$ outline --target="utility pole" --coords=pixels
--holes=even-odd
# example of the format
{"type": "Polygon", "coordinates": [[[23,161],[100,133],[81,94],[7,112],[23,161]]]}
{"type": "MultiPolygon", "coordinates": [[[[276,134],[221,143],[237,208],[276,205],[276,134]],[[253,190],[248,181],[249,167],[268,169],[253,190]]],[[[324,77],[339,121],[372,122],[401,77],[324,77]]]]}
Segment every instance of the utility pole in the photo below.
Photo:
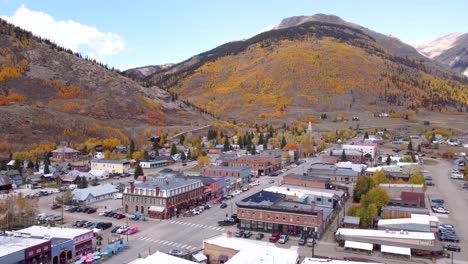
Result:
{"type": "MultiPolygon", "coordinates": [[[[128,221],[128,217],[126,217],[126,219],[127,225],[126,223],[127,229],[129,224],[128,221]]],[[[128,243],[128,230],[126,233],[126,240],[128,243]]]]}

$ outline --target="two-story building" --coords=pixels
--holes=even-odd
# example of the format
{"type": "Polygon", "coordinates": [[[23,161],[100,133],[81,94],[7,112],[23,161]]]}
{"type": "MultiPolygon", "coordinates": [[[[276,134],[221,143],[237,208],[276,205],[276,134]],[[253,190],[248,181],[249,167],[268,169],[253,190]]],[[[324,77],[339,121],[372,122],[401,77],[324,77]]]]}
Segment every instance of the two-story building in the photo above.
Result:
{"type": "Polygon", "coordinates": [[[327,178],[334,182],[346,182],[344,183],[356,182],[359,177],[362,174],[350,168],[338,168],[335,164],[327,163],[313,163],[307,172],[307,175],[316,177],[327,178]]]}
{"type": "Polygon", "coordinates": [[[261,154],[259,155],[252,155],[242,156],[233,161],[229,161],[229,166],[246,167],[250,167],[254,176],[267,175],[274,171],[281,169],[282,159],[281,155],[273,154],[261,154]]]}
{"type": "Polygon", "coordinates": [[[315,188],[325,189],[329,189],[330,187],[330,179],[326,178],[316,177],[305,175],[293,174],[289,174],[283,177],[283,183],[286,184],[300,186],[315,188]]]}
{"type": "Polygon", "coordinates": [[[120,173],[118,174],[128,173],[128,172],[130,168],[130,161],[126,160],[101,160],[95,159],[91,161],[91,169],[94,170],[104,170],[111,174],[113,174],[120,173]]]}
{"type": "Polygon", "coordinates": [[[236,178],[237,184],[236,182],[237,187],[245,186],[249,184],[251,176],[251,168],[249,167],[240,167],[232,166],[228,167],[220,166],[215,166],[211,167],[207,166],[209,167],[204,167],[202,170],[202,175],[205,176],[216,176],[236,178]]]}
{"type": "Polygon", "coordinates": [[[52,158],[56,160],[65,160],[69,161],[77,159],[80,155],[80,151],[67,147],[61,147],[52,151],[52,158]]]}
{"type": "Polygon", "coordinates": [[[182,178],[187,177],[188,179],[201,180],[203,184],[204,188],[204,201],[207,201],[219,198],[223,196],[224,195],[225,183],[225,177],[217,176],[189,176],[179,175],[176,177],[182,178]]]}
{"type": "Polygon", "coordinates": [[[307,204],[291,201],[287,201],[284,194],[265,191],[260,191],[240,201],[236,202],[237,208],[237,215],[240,222],[239,224],[241,229],[251,230],[261,232],[289,234],[297,236],[304,234],[312,234],[313,231],[319,234],[324,230],[323,220],[323,210],[316,210],[314,204],[307,204]]]}
{"type": "Polygon", "coordinates": [[[51,263],[51,241],[47,239],[43,239],[23,237],[5,236],[0,236],[0,263],[51,263]]]}
{"type": "Polygon", "coordinates": [[[132,183],[126,187],[123,193],[123,204],[125,213],[136,213],[148,215],[150,218],[163,219],[167,219],[177,215],[193,206],[203,203],[204,198],[204,187],[202,181],[198,179],[189,179],[188,177],[180,178],[173,175],[148,177],[148,180],[141,183],[132,183]]]}

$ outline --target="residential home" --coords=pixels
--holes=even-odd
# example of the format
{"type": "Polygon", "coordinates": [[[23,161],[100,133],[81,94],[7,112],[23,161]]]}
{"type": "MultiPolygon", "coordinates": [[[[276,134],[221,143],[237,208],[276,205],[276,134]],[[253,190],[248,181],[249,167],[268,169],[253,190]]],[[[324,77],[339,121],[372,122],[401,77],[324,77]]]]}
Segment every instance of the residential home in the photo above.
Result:
{"type": "Polygon", "coordinates": [[[12,188],[12,182],[10,178],[8,176],[4,175],[0,175],[0,193],[8,193],[12,188]]]}
{"type": "Polygon", "coordinates": [[[89,204],[103,200],[112,199],[113,195],[120,192],[114,185],[110,184],[104,184],[82,189],[74,189],[72,192],[72,200],[77,203],[84,205],[89,204]]]}
{"type": "Polygon", "coordinates": [[[13,169],[9,169],[11,170],[4,170],[0,171],[0,175],[4,175],[10,178],[12,184],[18,186],[23,184],[23,179],[21,174],[19,170],[13,169]]]}
{"type": "Polygon", "coordinates": [[[54,150],[52,152],[52,158],[56,160],[77,160],[80,155],[80,151],[67,147],[61,147],[54,150]]]}
{"type": "Polygon", "coordinates": [[[72,171],[71,173],[64,175],[60,175],[57,180],[59,185],[65,185],[76,184],[78,185],[81,181],[81,177],[79,173],[74,173],[77,171],[72,171]]]}

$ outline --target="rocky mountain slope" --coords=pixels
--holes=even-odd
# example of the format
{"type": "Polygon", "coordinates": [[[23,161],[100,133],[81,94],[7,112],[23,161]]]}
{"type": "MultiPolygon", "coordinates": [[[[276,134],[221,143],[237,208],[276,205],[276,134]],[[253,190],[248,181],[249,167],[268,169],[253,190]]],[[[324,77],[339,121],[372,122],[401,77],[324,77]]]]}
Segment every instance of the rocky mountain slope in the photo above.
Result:
{"type": "Polygon", "coordinates": [[[411,47],[395,39],[352,25],[338,21],[336,17],[326,17],[333,22],[309,21],[302,22],[300,18],[285,22],[275,30],[264,32],[246,40],[227,43],[212,50],[202,53],[159,73],[148,76],[143,80],[150,82],[170,91],[200,107],[223,117],[248,121],[260,119],[282,122],[310,115],[317,116],[320,112],[329,111],[355,112],[368,111],[399,111],[412,110],[465,111],[468,103],[468,91],[467,80],[436,67],[421,56],[411,47]],[[416,53],[414,57],[405,56],[416,53]]]}
{"type": "Polygon", "coordinates": [[[157,65],[140,67],[126,70],[123,73],[131,78],[136,79],[144,79],[148,76],[156,74],[161,72],[164,71],[170,67],[174,65],[175,64],[165,64],[163,65],[157,65]]]}
{"type": "Polygon", "coordinates": [[[456,32],[427,42],[414,44],[414,46],[421,54],[442,64],[447,66],[456,71],[468,76],[468,33],[464,33],[456,32]]]}
{"type": "Polygon", "coordinates": [[[0,143],[7,142],[18,147],[32,143],[66,141],[70,143],[77,143],[90,137],[105,138],[115,137],[125,141],[127,137],[136,135],[144,129],[153,126],[179,125],[188,124],[194,119],[205,118],[174,98],[171,94],[154,86],[146,88],[114,71],[62,48],[46,40],[35,37],[30,33],[0,20],[0,121],[0,143]]]}

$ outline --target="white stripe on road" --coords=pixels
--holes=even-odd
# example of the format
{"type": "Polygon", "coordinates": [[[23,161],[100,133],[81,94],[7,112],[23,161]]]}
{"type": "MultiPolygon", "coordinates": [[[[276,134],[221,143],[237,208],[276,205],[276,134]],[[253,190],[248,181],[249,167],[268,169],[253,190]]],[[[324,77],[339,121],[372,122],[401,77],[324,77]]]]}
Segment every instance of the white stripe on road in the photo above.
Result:
{"type": "Polygon", "coordinates": [[[174,245],[174,242],[170,242],[166,245],[171,246],[173,243],[174,245]]]}
{"type": "Polygon", "coordinates": [[[161,243],[164,245],[167,245],[165,244],[169,243],[169,241],[165,241],[165,240],[161,243]]]}
{"type": "Polygon", "coordinates": [[[184,249],[189,246],[185,245],[182,245],[181,248],[184,249]]]}

